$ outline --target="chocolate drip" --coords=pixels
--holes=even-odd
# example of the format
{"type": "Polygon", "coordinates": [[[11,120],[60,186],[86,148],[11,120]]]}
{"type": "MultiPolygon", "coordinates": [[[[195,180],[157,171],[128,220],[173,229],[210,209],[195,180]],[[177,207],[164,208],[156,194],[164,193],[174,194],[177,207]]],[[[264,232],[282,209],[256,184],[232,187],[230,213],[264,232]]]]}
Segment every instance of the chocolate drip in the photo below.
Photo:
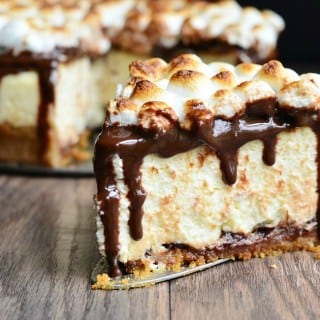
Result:
{"type": "Polygon", "coordinates": [[[252,120],[246,116],[231,121],[227,121],[220,119],[214,120],[212,128],[212,123],[205,125],[200,125],[197,134],[200,140],[216,153],[220,161],[220,166],[225,183],[231,185],[235,183],[237,179],[237,174],[238,156],[237,158],[238,149],[247,142],[259,139],[263,141],[264,145],[263,160],[266,165],[273,165],[275,161],[276,134],[281,131],[286,127],[286,124],[277,124],[270,116],[269,120],[263,121],[252,120]]]}
{"type": "MultiPolygon", "coordinates": [[[[318,116],[315,112],[279,110],[274,99],[268,99],[247,106],[247,114],[236,116],[231,120],[219,119],[200,120],[193,119],[191,130],[187,131],[182,129],[177,122],[166,133],[157,133],[143,129],[137,126],[130,126],[122,127],[118,124],[105,126],[102,133],[97,141],[95,153],[94,166],[98,184],[97,200],[100,205],[102,221],[105,227],[105,247],[111,269],[111,275],[121,274],[117,261],[119,246],[119,192],[116,191],[113,160],[117,154],[123,162],[124,180],[129,190],[128,195],[130,203],[130,215],[129,222],[130,234],[133,239],[138,240],[143,237],[142,223],[143,211],[142,207],[146,197],[146,193],[142,186],[140,167],[145,156],[149,154],[157,154],[162,157],[170,157],[179,153],[185,152],[204,144],[213,151],[220,160],[220,165],[224,181],[232,186],[237,180],[238,149],[246,143],[255,140],[261,140],[264,146],[262,158],[266,165],[273,165],[276,160],[276,148],[277,136],[280,132],[292,130],[297,127],[307,126],[311,127],[319,138],[320,128],[318,116]],[[110,199],[111,194],[115,194],[118,196],[110,199]]],[[[319,182],[320,184],[320,174],[318,173],[319,182]]],[[[320,217],[318,212],[318,222],[320,217]]]]}
{"type": "Polygon", "coordinates": [[[104,227],[104,235],[106,239],[109,239],[109,241],[106,245],[105,250],[107,258],[108,263],[110,267],[110,275],[114,277],[121,275],[121,273],[118,267],[118,261],[117,263],[120,248],[117,240],[119,236],[119,207],[120,195],[117,189],[115,180],[115,176],[113,171],[112,162],[108,161],[105,168],[110,174],[106,177],[105,182],[106,187],[101,189],[102,191],[102,197],[107,201],[101,201],[101,205],[100,208],[101,212],[100,216],[104,227]]]}
{"type": "Polygon", "coordinates": [[[317,186],[318,199],[316,216],[317,222],[317,233],[319,241],[320,239],[320,162],[320,124],[319,126],[320,120],[320,112],[316,113],[318,114],[313,115],[313,122],[311,125],[312,128],[317,137],[317,156],[316,154],[317,159],[316,159],[318,167],[317,186]]]}
{"type": "Polygon", "coordinates": [[[276,157],[276,146],[277,136],[276,134],[274,135],[270,135],[269,137],[262,139],[264,145],[263,152],[263,160],[265,164],[271,166],[275,163],[276,157]]]}
{"type": "Polygon", "coordinates": [[[121,157],[123,161],[123,165],[125,182],[129,189],[128,196],[130,203],[129,212],[130,210],[130,215],[128,223],[129,225],[130,234],[133,239],[138,240],[143,237],[143,232],[141,223],[142,217],[142,210],[140,210],[145,200],[146,193],[142,186],[141,181],[141,175],[132,176],[132,172],[139,172],[139,169],[142,163],[142,158],[139,154],[146,154],[145,148],[147,148],[146,144],[143,142],[135,144],[138,149],[136,153],[134,150],[124,156],[122,152],[121,157]]]}
{"type": "Polygon", "coordinates": [[[38,131],[38,136],[40,141],[39,150],[39,158],[44,165],[48,165],[48,161],[46,158],[46,154],[48,149],[49,143],[49,124],[48,120],[49,106],[54,103],[54,78],[56,71],[56,63],[52,62],[45,65],[42,69],[38,70],[39,83],[40,93],[40,103],[38,115],[38,123],[37,127],[38,131]]]}

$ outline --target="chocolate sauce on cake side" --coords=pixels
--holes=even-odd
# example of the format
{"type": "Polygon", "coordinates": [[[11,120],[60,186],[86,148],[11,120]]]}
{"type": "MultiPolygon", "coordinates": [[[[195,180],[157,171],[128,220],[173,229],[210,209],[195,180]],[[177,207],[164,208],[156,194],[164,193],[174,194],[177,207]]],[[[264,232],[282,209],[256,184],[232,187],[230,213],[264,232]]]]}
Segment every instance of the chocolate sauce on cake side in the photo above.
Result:
{"type": "Polygon", "coordinates": [[[40,99],[37,124],[37,132],[40,143],[39,144],[39,160],[44,165],[49,165],[46,156],[49,145],[49,131],[48,114],[50,105],[54,105],[55,97],[54,87],[58,64],[61,62],[66,63],[70,62],[84,55],[84,54],[79,48],[70,48],[66,49],[62,48],[56,48],[55,50],[49,53],[39,54],[26,51],[20,53],[16,55],[11,51],[0,51],[0,82],[6,76],[12,74],[16,74],[27,71],[35,71],[38,75],[39,81],[40,99]]]}
{"type": "MultiPolygon", "coordinates": [[[[120,247],[119,242],[119,193],[115,184],[115,175],[113,165],[113,159],[115,155],[119,156],[123,163],[124,179],[129,191],[128,196],[130,203],[130,214],[129,222],[130,236],[137,241],[143,237],[142,222],[143,211],[142,207],[146,197],[146,193],[141,184],[141,174],[140,170],[144,157],[149,154],[157,154],[162,157],[170,157],[197,147],[204,144],[213,151],[220,160],[220,166],[225,183],[231,185],[237,181],[237,156],[239,148],[249,141],[259,140],[263,142],[264,148],[262,157],[265,164],[271,166],[276,161],[276,151],[277,135],[281,132],[293,130],[299,127],[311,127],[318,139],[318,154],[320,154],[320,112],[278,108],[276,99],[266,99],[247,105],[245,115],[236,116],[230,120],[225,120],[221,118],[201,120],[197,118],[191,119],[192,126],[190,131],[182,129],[177,122],[173,123],[172,128],[164,133],[150,131],[134,125],[122,126],[118,124],[106,125],[96,142],[94,162],[94,169],[97,180],[98,193],[96,199],[100,209],[100,216],[104,226],[105,249],[110,269],[110,276],[116,276],[121,274],[118,259],[120,247]]],[[[320,183],[319,163],[318,165],[318,187],[320,183]]],[[[317,216],[319,226],[320,216],[318,211],[317,216]]],[[[318,209],[320,206],[320,199],[318,199],[318,209]]]]}

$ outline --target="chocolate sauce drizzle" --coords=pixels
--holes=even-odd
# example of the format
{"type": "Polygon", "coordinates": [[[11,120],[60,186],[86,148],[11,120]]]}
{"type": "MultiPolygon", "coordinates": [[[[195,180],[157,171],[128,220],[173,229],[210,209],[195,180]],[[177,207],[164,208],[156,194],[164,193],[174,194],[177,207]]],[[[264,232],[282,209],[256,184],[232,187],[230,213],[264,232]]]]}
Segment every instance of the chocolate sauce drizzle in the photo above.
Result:
{"type": "MultiPolygon", "coordinates": [[[[123,160],[124,181],[129,190],[128,197],[130,204],[129,228],[131,237],[135,240],[143,238],[142,221],[143,212],[142,207],[146,197],[146,192],[141,184],[141,175],[140,168],[144,157],[149,154],[157,154],[162,157],[170,157],[197,147],[204,144],[213,151],[220,160],[220,166],[224,182],[231,185],[237,181],[237,157],[239,148],[246,143],[257,139],[262,141],[264,146],[262,158],[265,164],[271,166],[276,162],[276,148],[277,136],[280,132],[293,130],[298,127],[311,127],[318,137],[318,154],[320,150],[319,141],[320,128],[319,113],[314,111],[295,110],[291,108],[279,109],[275,99],[266,99],[247,105],[246,114],[227,120],[221,118],[206,120],[193,119],[191,131],[183,130],[177,122],[166,133],[155,133],[134,125],[124,127],[117,124],[105,126],[96,144],[94,166],[98,187],[97,200],[100,206],[100,215],[104,225],[105,249],[110,269],[110,276],[116,276],[122,274],[118,264],[119,248],[119,194],[117,190],[113,165],[113,157],[117,155],[123,160]]],[[[320,181],[320,175],[318,171],[318,186],[320,181]]],[[[320,218],[320,214],[317,213],[318,223],[320,218]]]]}

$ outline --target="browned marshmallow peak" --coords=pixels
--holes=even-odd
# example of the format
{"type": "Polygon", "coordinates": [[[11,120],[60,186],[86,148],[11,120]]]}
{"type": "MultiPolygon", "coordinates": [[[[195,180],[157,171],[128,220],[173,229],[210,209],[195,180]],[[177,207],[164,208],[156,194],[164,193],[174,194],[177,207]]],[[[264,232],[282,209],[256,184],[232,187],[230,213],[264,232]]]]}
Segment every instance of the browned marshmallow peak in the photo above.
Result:
{"type": "Polygon", "coordinates": [[[110,39],[115,47],[124,49],[132,53],[150,55],[156,53],[158,49],[168,53],[172,49],[176,51],[203,45],[213,45],[222,52],[232,50],[237,51],[238,61],[253,60],[265,60],[274,54],[279,33],[284,29],[284,22],[280,16],[269,10],[260,11],[251,7],[242,8],[233,0],[213,2],[182,0],[165,1],[143,0],[123,0],[115,1],[107,0],[55,1],[45,0],[41,1],[31,0],[5,0],[0,2],[0,43],[2,48],[11,50],[17,54],[23,51],[30,51],[36,53],[44,53],[52,51],[55,47],[66,48],[80,47],[87,52],[98,54],[106,53],[110,47],[110,39]]]}
{"type": "Polygon", "coordinates": [[[167,63],[158,58],[133,62],[130,67],[130,80],[126,85],[118,90],[117,98],[108,104],[108,116],[102,132],[96,143],[94,165],[98,189],[96,204],[100,219],[104,226],[104,247],[111,269],[112,276],[121,274],[119,260],[121,248],[119,237],[123,216],[119,214],[127,204],[129,210],[128,225],[130,237],[136,241],[144,240],[142,222],[144,214],[143,205],[149,195],[142,183],[141,167],[146,157],[156,154],[159,158],[169,159],[202,146],[206,146],[207,154],[211,152],[219,159],[222,181],[230,187],[238,183],[238,156],[240,148],[250,142],[258,140],[263,143],[262,161],[266,167],[273,167],[277,158],[277,143],[279,135],[292,132],[299,128],[309,127],[319,139],[320,76],[316,74],[299,75],[294,71],[285,67],[278,61],[271,61],[263,65],[244,63],[235,66],[225,63],[215,62],[206,64],[197,55],[183,54],[167,63]]]}

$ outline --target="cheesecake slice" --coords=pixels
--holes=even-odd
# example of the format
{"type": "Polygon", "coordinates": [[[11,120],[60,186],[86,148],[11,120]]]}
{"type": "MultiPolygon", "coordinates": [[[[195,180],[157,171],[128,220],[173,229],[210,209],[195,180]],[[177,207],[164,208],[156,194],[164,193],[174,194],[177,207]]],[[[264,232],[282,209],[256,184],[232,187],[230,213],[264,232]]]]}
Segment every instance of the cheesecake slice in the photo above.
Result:
{"type": "Polygon", "coordinates": [[[86,1],[52,2],[27,0],[23,1],[1,1],[0,8],[0,152],[0,161],[43,165],[53,167],[60,167],[71,161],[87,159],[90,155],[85,147],[87,132],[100,125],[104,118],[104,106],[107,98],[104,94],[106,85],[106,79],[100,70],[105,64],[106,55],[111,45],[110,41],[102,32],[101,20],[95,15],[91,14],[91,3],[86,1]]]}
{"type": "Polygon", "coordinates": [[[59,167],[76,160],[82,160],[88,157],[86,146],[88,132],[102,125],[107,100],[113,97],[117,84],[127,80],[127,66],[133,60],[147,58],[155,54],[167,59],[181,51],[192,50],[207,56],[235,61],[264,61],[274,56],[278,35],[284,26],[282,18],[270,11],[259,11],[253,8],[242,8],[234,1],[223,1],[215,3],[201,1],[175,0],[171,1],[131,0],[110,1],[78,0],[59,1],[41,0],[2,0],[0,7],[0,161],[32,164],[59,167]]]}
{"type": "MultiPolygon", "coordinates": [[[[185,54],[175,58],[168,63],[158,58],[133,62],[130,67],[130,80],[108,105],[106,122],[95,146],[94,166],[97,183],[95,202],[97,213],[97,238],[101,254],[106,256],[109,266],[109,277],[115,277],[124,274],[158,272],[165,270],[177,270],[181,267],[199,265],[221,258],[236,258],[243,259],[299,249],[315,250],[318,243],[319,171],[319,145],[320,75],[311,73],[300,75],[275,60],[262,65],[243,63],[236,66],[220,62],[204,63],[197,55],[185,54]]],[[[94,288],[105,288],[102,276],[94,288]]]]}

